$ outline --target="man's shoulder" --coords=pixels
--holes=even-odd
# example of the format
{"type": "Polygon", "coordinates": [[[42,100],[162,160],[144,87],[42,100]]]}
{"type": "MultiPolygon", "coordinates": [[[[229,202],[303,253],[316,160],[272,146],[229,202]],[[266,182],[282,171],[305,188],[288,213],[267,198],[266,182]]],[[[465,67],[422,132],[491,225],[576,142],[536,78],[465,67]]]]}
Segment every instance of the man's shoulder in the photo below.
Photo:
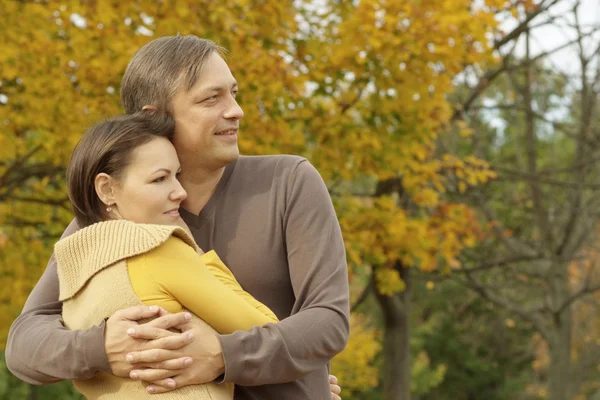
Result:
{"type": "Polygon", "coordinates": [[[237,162],[241,167],[254,169],[259,168],[294,168],[299,164],[307,162],[309,161],[303,156],[283,154],[281,155],[272,155],[250,156],[240,156],[237,162]]]}
{"type": "Polygon", "coordinates": [[[278,179],[287,179],[298,174],[297,172],[306,168],[312,168],[311,164],[306,158],[295,155],[268,155],[264,156],[240,156],[237,161],[233,175],[240,179],[249,180],[258,179],[262,181],[272,178],[276,180],[278,179]]]}

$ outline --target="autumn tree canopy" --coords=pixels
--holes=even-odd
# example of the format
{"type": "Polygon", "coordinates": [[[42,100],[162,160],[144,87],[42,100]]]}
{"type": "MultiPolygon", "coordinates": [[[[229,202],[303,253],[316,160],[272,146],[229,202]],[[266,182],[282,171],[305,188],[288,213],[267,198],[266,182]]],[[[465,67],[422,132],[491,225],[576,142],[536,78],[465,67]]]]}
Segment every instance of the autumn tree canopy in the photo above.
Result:
{"type": "MultiPolygon", "coordinates": [[[[70,1],[2,1],[0,69],[0,269],[1,342],[41,272],[58,236],[71,217],[65,191],[64,170],[72,150],[83,131],[97,120],[122,112],[119,97],[120,80],[130,56],[141,46],[159,35],[193,34],[213,40],[230,50],[226,60],[240,84],[240,103],[245,112],[240,131],[240,147],[244,154],[294,153],[306,156],[317,167],[330,189],[343,230],[355,300],[370,287],[378,295],[380,307],[388,318],[404,318],[401,308],[408,284],[403,271],[410,269],[450,271],[461,267],[458,256],[465,247],[472,247],[483,234],[472,209],[445,196],[447,191],[462,192],[496,177],[486,162],[471,156],[459,158],[436,147],[438,137],[452,131],[471,134],[467,127],[453,119],[456,111],[448,96],[454,89],[453,79],[468,68],[483,70],[499,62],[494,51],[503,37],[496,17],[499,12],[520,9],[525,13],[536,5],[528,0],[453,0],[326,2],[263,2],[258,5],[244,0],[177,2],[142,0],[134,2],[70,1]]],[[[411,359],[407,357],[387,360],[384,368],[392,374],[384,376],[388,394],[407,387],[411,359]]],[[[366,386],[378,383],[371,362],[379,348],[372,344],[362,365],[366,386]]],[[[376,343],[377,337],[362,317],[357,319],[356,340],[376,343]]],[[[392,332],[385,327],[384,352],[398,332],[392,332]]],[[[340,366],[339,375],[360,376],[345,366],[340,366]]]]}

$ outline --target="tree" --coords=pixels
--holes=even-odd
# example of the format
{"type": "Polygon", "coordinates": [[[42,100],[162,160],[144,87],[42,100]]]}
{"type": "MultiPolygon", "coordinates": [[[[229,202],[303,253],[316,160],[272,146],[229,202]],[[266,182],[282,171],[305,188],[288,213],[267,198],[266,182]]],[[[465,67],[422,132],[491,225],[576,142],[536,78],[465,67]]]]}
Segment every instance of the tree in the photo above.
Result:
{"type": "MultiPolygon", "coordinates": [[[[100,118],[120,112],[118,96],[120,77],[131,54],[150,38],[179,32],[196,34],[216,41],[231,51],[227,61],[241,84],[240,100],[246,114],[241,126],[240,147],[245,154],[296,153],[307,156],[323,176],[330,189],[343,227],[351,276],[367,270],[369,278],[365,293],[374,292],[385,319],[384,339],[383,398],[410,398],[409,316],[411,291],[410,268],[448,271],[459,266],[458,256],[465,247],[474,246],[479,227],[470,207],[448,199],[444,192],[456,186],[460,191],[493,178],[486,163],[473,157],[436,156],[436,138],[448,131],[454,109],[447,96],[453,89],[453,77],[469,68],[482,69],[495,62],[494,45],[488,45],[487,35],[499,35],[495,14],[506,7],[530,2],[497,0],[412,1],[390,2],[332,2],[315,6],[310,2],[266,2],[254,7],[246,1],[170,3],[147,0],[132,3],[72,2],[57,6],[50,2],[3,2],[5,26],[18,29],[0,29],[0,41],[7,44],[0,55],[0,121],[4,121],[0,159],[0,206],[2,231],[15,252],[4,252],[0,257],[13,256],[7,266],[8,275],[27,268],[38,276],[57,236],[70,217],[64,189],[64,170],[69,154],[84,128],[100,118]],[[29,241],[40,240],[39,257],[28,263],[23,255],[29,241]]],[[[14,316],[32,282],[19,289],[18,301],[10,305],[14,316]]]]}
{"type": "MultiPolygon", "coordinates": [[[[475,130],[481,127],[493,109],[498,119],[505,121],[506,127],[490,135],[474,138],[467,152],[477,154],[489,160],[500,179],[486,187],[470,192],[471,204],[476,205],[497,236],[484,242],[474,251],[465,253],[464,264],[469,266],[456,276],[463,284],[532,325],[548,347],[549,361],[546,379],[548,398],[552,400],[572,399],[579,391],[582,382],[579,376],[579,361],[573,352],[574,317],[573,308],[575,303],[600,289],[593,279],[592,269],[574,286],[569,279],[569,269],[573,262],[579,261],[594,243],[600,207],[597,200],[598,154],[597,105],[600,86],[600,70],[598,66],[598,52],[600,45],[597,26],[584,26],[579,21],[578,8],[582,2],[577,1],[570,12],[562,15],[523,13],[521,24],[525,54],[521,59],[506,52],[501,67],[483,73],[478,85],[462,99],[463,106],[455,115],[466,115],[475,130]],[[554,72],[544,60],[548,53],[534,55],[531,50],[531,30],[546,23],[560,23],[560,18],[574,33],[574,40],[558,47],[555,51],[570,47],[578,53],[578,73],[572,75],[554,72]],[[491,80],[498,86],[490,87],[491,80]]],[[[598,357],[592,347],[585,350],[591,358],[598,357]]],[[[548,7],[558,3],[546,1],[548,7]]]]}

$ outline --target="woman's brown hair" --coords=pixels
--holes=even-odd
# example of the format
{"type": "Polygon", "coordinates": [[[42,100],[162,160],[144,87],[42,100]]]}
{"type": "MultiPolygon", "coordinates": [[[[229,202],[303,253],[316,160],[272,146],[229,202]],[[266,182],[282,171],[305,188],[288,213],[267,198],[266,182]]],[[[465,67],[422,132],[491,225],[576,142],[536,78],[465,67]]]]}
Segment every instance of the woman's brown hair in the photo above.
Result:
{"type": "Polygon", "coordinates": [[[157,137],[163,137],[171,140],[174,134],[175,122],[169,114],[142,111],[127,115],[120,115],[101,122],[86,131],[73,151],[67,170],[67,178],[68,192],[74,213],[80,227],[84,227],[110,218],[105,205],[99,198],[95,189],[95,178],[100,173],[105,173],[116,179],[120,179],[130,160],[133,150],[157,137]]]}

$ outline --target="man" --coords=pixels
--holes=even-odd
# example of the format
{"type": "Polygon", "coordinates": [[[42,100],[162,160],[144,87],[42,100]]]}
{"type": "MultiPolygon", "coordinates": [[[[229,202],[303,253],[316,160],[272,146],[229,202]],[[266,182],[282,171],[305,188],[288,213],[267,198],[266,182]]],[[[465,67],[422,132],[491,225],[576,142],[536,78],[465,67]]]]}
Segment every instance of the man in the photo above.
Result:
{"type": "MultiPolygon", "coordinates": [[[[238,85],[221,55],[223,51],[211,42],[192,36],[160,38],[147,44],[134,55],[123,77],[121,95],[126,112],[130,113],[147,108],[171,112],[176,120],[175,144],[182,167],[180,180],[188,194],[181,213],[199,246],[206,251],[214,248],[229,267],[243,287],[277,314],[281,323],[225,335],[215,335],[187,323],[185,314],[168,315],[151,308],[131,308],[116,313],[100,326],[86,331],[67,331],[61,323],[55,260],[51,259],[47,269],[27,300],[22,315],[12,324],[6,350],[7,365],[16,376],[35,384],[89,377],[100,371],[151,382],[149,393],[160,393],[182,386],[216,380],[236,383],[236,399],[328,399],[337,394],[329,392],[328,361],[345,347],[349,330],[349,295],[344,247],[338,222],[325,185],[315,169],[304,158],[291,156],[239,157],[236,135],[243,112],[236,101],[238,85]],[[156,315],[160,317],[149,323],[137,325],[136,320],[156,315]],[[181,335],[166,330],[173,327],[183,330],[181,335]]],[[[74,221],[63,236],[78,229],[74,221]]]]}

